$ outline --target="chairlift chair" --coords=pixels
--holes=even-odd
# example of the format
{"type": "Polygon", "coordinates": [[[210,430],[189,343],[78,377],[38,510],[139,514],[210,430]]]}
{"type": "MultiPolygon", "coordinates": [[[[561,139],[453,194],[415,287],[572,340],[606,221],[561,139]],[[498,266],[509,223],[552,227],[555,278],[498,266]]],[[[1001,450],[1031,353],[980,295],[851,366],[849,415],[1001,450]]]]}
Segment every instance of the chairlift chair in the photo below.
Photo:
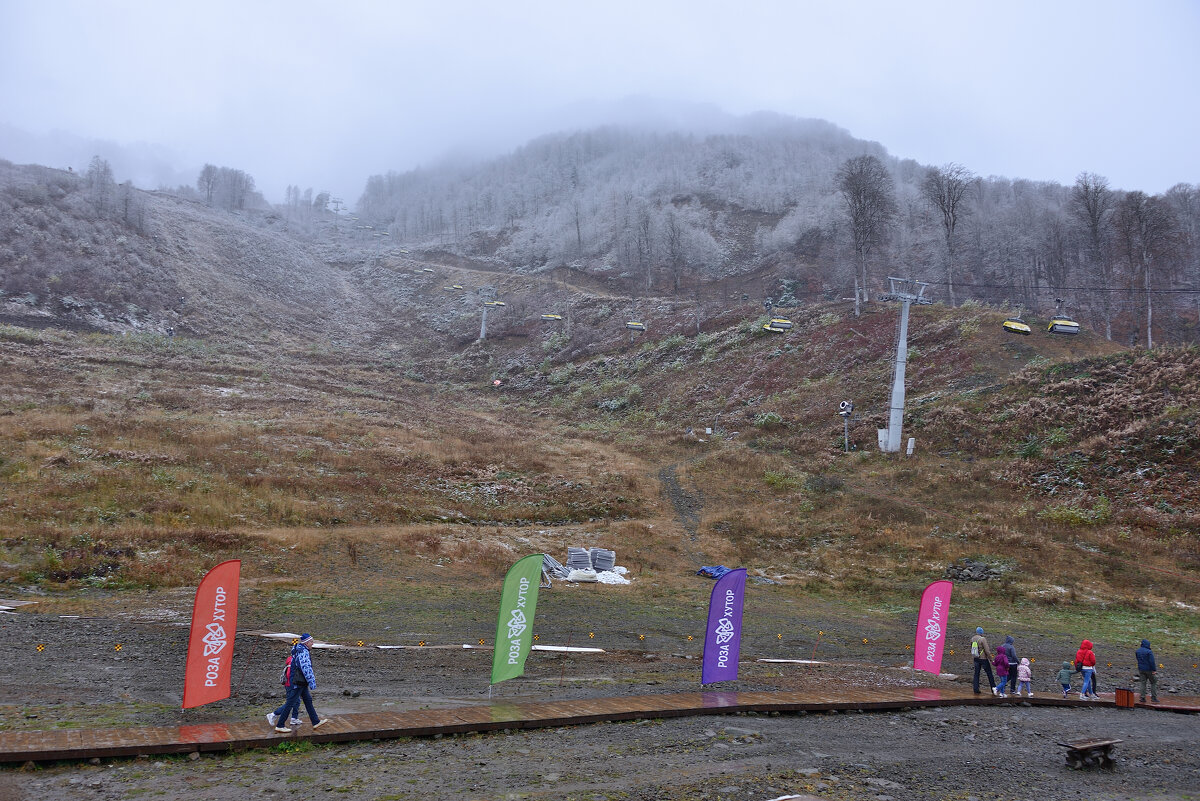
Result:
{"type": "Polygon", "coordinates": [[[1056,316],[1050,320],[1047,329],[1048,332],[1053,334],[1076,335],[1080,333],[1080,324],[1069,317],[1063,316],[1056,316]]]}
{"type": "Polygon", "coordinates": [[[776,326],[769,322],[762,326],[763,329],[774,333],[785,333],[786,329],[776,326]]]}
{"type": "Polygon", "coordinates": [[[779,329],[787,330],[793,328],[793,323],[790,319],[784,318],[770,318],[769,325],[779,329]]]}
{"type": "Polygon", "coordinates": [[[646,327],[644,323],[635,321],[628,321],[626,324],[626,328],[631,330],[640,331],[645,331],[646,327]]]}
{"type": "Polygon", "coordinates": [[[1062,311],[1063,305],[1067,302],[1062,298],[1056,298],[1056,306],[1055,313],[1048,324],[1047,331],[1053,334],[1075,335],[1080,332],[1080,324],[1071,318],[1062,311]]]}
{"type": "Polygon", "coordinates": [[[1019,317],[1013,317],[1005,320],[1002,325],[1005,331],[1016,334],[1025,335],[1030,335],[1032,330],[1030,326],[1025,321],[1019,317]]]}
{"type": "Polygon", "coordinates": [[[558,314],[550,313],[540,315],[543,321],[559,321],[563,320],[562,315],[558,314]]]}

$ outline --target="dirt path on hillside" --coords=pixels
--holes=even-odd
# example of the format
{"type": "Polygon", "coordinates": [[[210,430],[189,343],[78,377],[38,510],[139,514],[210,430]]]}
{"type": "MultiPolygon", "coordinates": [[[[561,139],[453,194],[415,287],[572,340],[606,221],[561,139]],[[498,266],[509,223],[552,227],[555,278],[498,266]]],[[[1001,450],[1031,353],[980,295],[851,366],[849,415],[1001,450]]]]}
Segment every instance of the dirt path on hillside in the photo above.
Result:
{"type": "Polygon", "coordinates": [[[657,476],[662,488],[662,494],[666,496],[675,514],[675,519],[687,534],[686,539],[680,542],[680,547],[691,561],[694,568],[698,568],[704,564],[703,554],[699,549],[698,534],[703,506],[703,495],[701,491],[690,492],[684,489],[679,480],[677,472],[679,463],[664,466],[658,470],[657,476]]]}

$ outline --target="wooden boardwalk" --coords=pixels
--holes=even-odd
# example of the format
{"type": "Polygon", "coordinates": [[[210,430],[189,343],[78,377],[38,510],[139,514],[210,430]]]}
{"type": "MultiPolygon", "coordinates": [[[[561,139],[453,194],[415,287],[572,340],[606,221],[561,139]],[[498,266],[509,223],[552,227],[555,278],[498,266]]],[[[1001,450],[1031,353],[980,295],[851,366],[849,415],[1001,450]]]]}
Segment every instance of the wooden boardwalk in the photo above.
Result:
{"type": "MultiPolygon", "coordinates": [[[[1116,706],[1111,696],[1098,701],[1082,701],[1050,694],[1027,698],[996,698],[989,695],[975,695],[970,689],[882,688],[829,693],[797,692],[697,692],[541,702],[502,702],[448,709],[350,714],[331,719],[316,732],[307,722],[290,735],[275,733],[262,717],[249,722],[109,729],[0,732],[0,763],[81,759],[195,752],[223,752],[276,745],[287,740],[334,742],[425,736],[506,729],[540,728],[624,720],[756,712],[815,712],[894,709],[960,705],[1009,705],[1027,703],[1039,706],[1116,706]]],[[[1176,697],[1159,704],[1137,704],[1138,707],[1200,714],[1200,697],[1176,697]]]]}

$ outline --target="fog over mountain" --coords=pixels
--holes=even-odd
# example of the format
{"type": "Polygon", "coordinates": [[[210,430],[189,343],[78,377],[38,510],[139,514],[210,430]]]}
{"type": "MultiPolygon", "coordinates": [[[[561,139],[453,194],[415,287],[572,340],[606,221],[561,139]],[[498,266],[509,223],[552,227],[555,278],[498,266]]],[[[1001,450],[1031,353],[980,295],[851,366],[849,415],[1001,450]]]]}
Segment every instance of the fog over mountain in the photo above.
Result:
{"type": "Polygon", "coordinates": [[[448,155],[490,158],[507,153],[539,136],[645,120],[697,127],[699,117],[767,112],[829,121],[862,139],[880,142],[894,155],[927,164],[960,163],[980,175],[1068,184],[1083,170],[1106,175],[1115,188],[1160,194],[1179,181],[1195,181],[1200,168],[1194,145],[1200,130],[1192,83],[1200,68],[1200,6],[1186,0],[1159,0],[1137,6],[1110,1],[1018,2],[992,6],[941,1],[904,5],[875,0],[835,5],[755,0],[733,11],[722,3],[618,0],[587,10],[549,0],[522,0],[514,4],[380,4],[351,0],[334,8],[309,0],[252,3],[55,0],[0,3],[0,158],[82,168],[93,154],[110,160],[117,178],[149,187],[194,175],[206,162],[250,173],[266,198],[277,203],[293,184],[352,200],[369,175],[435,165],[448,155]],[[90,154],[63,134],[98,143],[90,154]]]}

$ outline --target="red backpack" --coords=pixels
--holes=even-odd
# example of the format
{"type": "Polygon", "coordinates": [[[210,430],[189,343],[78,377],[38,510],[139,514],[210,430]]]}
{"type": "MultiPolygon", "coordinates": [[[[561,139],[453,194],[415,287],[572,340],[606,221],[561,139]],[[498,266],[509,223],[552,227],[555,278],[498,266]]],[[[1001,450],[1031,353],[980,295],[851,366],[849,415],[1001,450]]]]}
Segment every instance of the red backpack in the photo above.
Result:
{"type": "Polygon", "coordinates": [[[285,664],[280,677],[280,681],[283,686],[291,686],[290,675],[293,658],[290,653],[285,662],[285,664]]]}

